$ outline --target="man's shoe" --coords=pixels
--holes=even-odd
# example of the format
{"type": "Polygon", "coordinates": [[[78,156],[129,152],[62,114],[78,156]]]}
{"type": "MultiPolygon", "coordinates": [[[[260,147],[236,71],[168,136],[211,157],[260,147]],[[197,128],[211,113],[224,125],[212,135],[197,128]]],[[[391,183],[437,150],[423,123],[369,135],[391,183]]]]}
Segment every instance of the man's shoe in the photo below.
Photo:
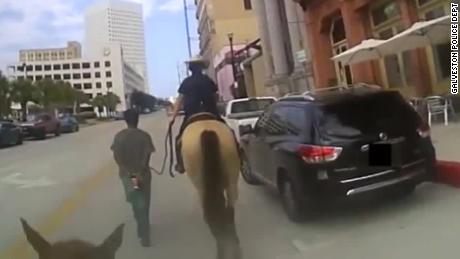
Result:
{"type": "Polygon", "coordinates": [[[185,170],[183,166],[178,163],[175,165],[175,171],[179,173],[180,174],[184,174],[185,172],[185,170]]]}

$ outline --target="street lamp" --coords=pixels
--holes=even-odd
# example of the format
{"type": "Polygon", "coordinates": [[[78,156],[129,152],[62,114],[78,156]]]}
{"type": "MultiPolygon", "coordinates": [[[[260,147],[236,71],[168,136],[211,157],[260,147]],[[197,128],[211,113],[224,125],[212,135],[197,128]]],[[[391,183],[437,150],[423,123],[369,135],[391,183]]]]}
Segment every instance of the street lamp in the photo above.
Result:
{"type": "Polygon", "coordinates": [[[232,71],[234,81],[232,91],[233,93],[233,95],[236,99],[236,91],[235,87],[237,82],[236,70],[235,63],[234,55],[233,42],[233,33],[228,33],[228,35],[227,35],[229,40],[230,46],[231,61],[232,71]]]}

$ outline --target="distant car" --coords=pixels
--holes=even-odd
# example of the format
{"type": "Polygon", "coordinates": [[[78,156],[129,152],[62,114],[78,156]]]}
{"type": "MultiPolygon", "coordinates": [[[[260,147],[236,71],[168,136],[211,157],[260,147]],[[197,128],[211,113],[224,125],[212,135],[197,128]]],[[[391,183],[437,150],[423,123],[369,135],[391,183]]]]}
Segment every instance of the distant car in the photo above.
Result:
{"type": "Polygon", "coordinates": [[[0,120],[0,146],[5,146],[18,145],[22,144],[23,140],[21,129],[21,128],[10,121],[8,121],[4,120],[4,121],[0,120]]]}
{"type": "MultiPolygon", "coordinates": [[[[274,97],[255,97],[251,98],[245,98],[232,100],[226,103],[223,117],[227,123],[232,129],[235,133],[236,137],[239,142],[240,139],[240,127],[245,125],[249,125],[254,126],[257,120],[267,107],[274,103],[277,99],[274,97]]],[[[221,104],[221,109],[223,108],[221,104]]]]}
{"type": "Polygon", "coordinates": [[[123,112],[115,112],[114,119],[117,120],[124,120],[124,116],[123,112]]]}
{"type": "Polygon", "coordinates": [[[317,205],[330,201],[346,199],[373,194],[387,193],[405,195],[412,193],[419,183],[433,179],[435,171],[436,155],[430,136],[429,127],[397,91],[384,91],[371,88],[354,87],[347,90],[286,97],[274,104],[260,117],[254,128],[246,126],[242,129],[243,157],[242,175],[248,184],[264,184],[278,190],[286,212],[291,221],[300,221],[318,209],[317,205]]]}
{"type": "Polygon", "coordinates": [[[59,119],[61,130],[62,133],[67,133],[78,132],[79,130],[79,124],[77,119],[73,116],[67,116],[64,116],[59,119]]]}
{"type": "Polygon", "coordinates": [[[42,114],[29,116],[28,121],[20,124],[22,131],[24,137],[32,137],[38,139],[45,139],[48,134],[53,134],[56,136],[60,136],[61,131],[60,126],[60,122],[53,115],[44,113],[42,114]]]}

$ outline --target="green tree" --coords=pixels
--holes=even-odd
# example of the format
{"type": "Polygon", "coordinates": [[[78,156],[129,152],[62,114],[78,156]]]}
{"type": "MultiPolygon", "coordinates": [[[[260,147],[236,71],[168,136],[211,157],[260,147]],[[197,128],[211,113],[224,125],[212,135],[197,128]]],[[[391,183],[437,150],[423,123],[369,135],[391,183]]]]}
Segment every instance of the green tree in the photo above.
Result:
{"type": "Polygon", "coordinates": [[[3,76],[2,72],[0,70],[0,117],[6,117],[10,112],[11,103],[11,99],[12,85],[8,82],[7,78],[3,76]]]}
{"type": "Polygon", "coordinates": [[[80,113],[81,104],[91,104],[90,99],[83,91],[75,89],[73,89],[74,110],[74,114],[76,114],[80,113]]]}
{"type": "Polygon", "coordinates": [[[98,109],[99,113],[98,117],[99,116],[100,116],[101,111],[103,107],[106,107],[106,101],[104,97],[105,96],[96,96],[96,97],[92,99],[91,104],[94,107],[98,109]]]}
{"type": "Polygon", "coordinates": [[[12,85],[11,100],[20,104],[21,106],[22,118],[23,122],[27,120],[27,102],[37,102],[40,98],[40,92],[38,88],[29,80],[20,79],[13,82],[12,85]]]}
{"type": "Polygon", "coordinates": [[[121,103],[121,100],[119,96],[113,93],[107,93],[107,94],[103,96],[106,105],[105,105],[110,115],[116,110],[117,105],[121,103]]]}

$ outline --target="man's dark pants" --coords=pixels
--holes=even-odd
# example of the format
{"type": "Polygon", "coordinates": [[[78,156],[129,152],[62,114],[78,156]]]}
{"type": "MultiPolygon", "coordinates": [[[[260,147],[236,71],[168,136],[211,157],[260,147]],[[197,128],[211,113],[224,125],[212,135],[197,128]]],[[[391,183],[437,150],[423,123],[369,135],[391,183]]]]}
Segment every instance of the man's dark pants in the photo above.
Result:
{"type": "Polygon", "coordinates": [[[127,176],[123,176],[121,177],[124,187],[126,195],[127,201],[131,204],[133,211],[137,224],[137,234],[140,239],[146,240],[150,240],[150,214],[151,188],[151,174],[149,173],[141,180],[139,185],[139,189],[135,190],[133,186],[132,180],[127,176]]]}

